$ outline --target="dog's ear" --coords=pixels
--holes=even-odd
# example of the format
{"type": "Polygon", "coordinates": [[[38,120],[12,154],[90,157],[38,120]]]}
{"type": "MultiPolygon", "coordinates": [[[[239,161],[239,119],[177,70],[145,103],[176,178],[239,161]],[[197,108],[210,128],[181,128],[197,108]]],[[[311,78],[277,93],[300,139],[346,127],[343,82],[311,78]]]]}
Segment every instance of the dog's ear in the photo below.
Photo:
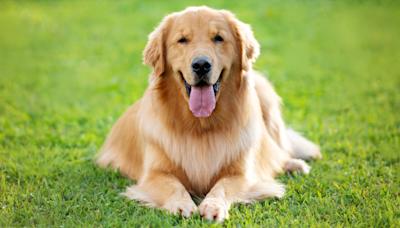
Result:
{"type": "Polygon", "coordinates": [[[230,12],[225,10],[221,10],[222,15],[231,23],[232,28],[236,33],[237,38],[239,45],[240,51],[241,65],[243,70],[246,71],[250,70],[252,62],[255,62],[256,58],[260,55],[260,46],[255,38],[251,29],[250,25],[244,23],[238,20],[235,15],[230,12]]]}
{"type": "Polygon", "coordinates": [[[148,65],[152,67],[153,71],[150,77],[149,81],[151,81],[156,77],[160,76],[164,73],[165,69],[166,62],[165,57],[166,53],[165,52],[166,47],[165,45],[167,32],[172,16],[170,15],[165,17],[159,25],[148,37],[148,41],[146,46],[143,52],[143,64],[148,65]]]}

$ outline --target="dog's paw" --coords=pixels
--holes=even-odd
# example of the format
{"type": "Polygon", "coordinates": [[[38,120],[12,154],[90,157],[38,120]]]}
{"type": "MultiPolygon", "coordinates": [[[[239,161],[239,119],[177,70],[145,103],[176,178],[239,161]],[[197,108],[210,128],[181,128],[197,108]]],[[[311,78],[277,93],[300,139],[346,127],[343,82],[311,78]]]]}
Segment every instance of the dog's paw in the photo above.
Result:
{"type": "Polygon", "coordinates": [[[307,174],[310,172],[311,168],[304,160],[298,159],[291,159],[287,162],[286,167],[286,171],[292,173],[296,171],[300,172],[302,174],[307,174]]]}
{"type": "Polygon", "coordinates": [[[182,199],[175,200],[171,200],[162,207],[164,209],[169,210],[167,211],[171,214],[177,215],[181,215],[187,218],[196,213],[197,213],[197,209],[198,209],[195,203],[190,199],[184,198],[180,198],[182,199]]]}
{"type": "Polygon", "coordinates": [[[221,199],[215,198],[206,198],[200,205],[199,209],[200,211],[200,216],[208,220],[213,220],[217,222],[222,223],[225,219],[229,219],[229,214],[228,209],[225,205],[221,199]]]}

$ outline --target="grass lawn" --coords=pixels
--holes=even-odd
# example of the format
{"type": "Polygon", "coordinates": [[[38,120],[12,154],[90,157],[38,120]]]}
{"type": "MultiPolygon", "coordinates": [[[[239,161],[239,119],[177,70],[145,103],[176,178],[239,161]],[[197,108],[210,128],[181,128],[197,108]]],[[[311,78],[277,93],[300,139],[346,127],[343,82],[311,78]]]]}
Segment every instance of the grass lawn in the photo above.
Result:
{"type": "Polygon", "coordinates": [[[297,1],[214,1],[196,1],[47,1],[0,1],[0,227],[145,227],[174,226],[179,227],[218,226],[195,215],[187,220],[180,217],[169,216],[163,211],[143,207],[120,196],[126,186],[136,183],[119,174],[99,169],[94,162],[94,156],[101,146],[109,130],[121,114],[144,93],[150,68],[141,64],[141,53],[147,41],[147,36],[167,13],[183,10],[187,5],[204,5],[232,10],[244,22],[251,24],[262,49],[254,68],[268,75],[284,101],[284,118],[287,124],[321,145],[323,160],[309,163],[313,168],[310,175],[304,176],[282,174],[277,178],[287,186],[287,194],[281,199],[272,198],[250,205],[233,205],[229,218],[222,226],[235,227],[289,227],[400,227],[400,1],[297,1]]]}

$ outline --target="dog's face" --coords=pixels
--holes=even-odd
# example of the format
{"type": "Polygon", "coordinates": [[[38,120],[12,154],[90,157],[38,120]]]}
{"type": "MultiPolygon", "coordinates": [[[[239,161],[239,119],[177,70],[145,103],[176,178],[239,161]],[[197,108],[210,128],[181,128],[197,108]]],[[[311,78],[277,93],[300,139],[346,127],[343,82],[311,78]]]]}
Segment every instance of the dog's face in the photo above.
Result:
{"type": "Polygon", "coordinates": [[[209,117],[215,108],[218,99],[223,90],[221,85],[230,79],[231,71],[234,67],[247,71],[251,67],[251,63],[257,56],[259,52],[259,46],[253,35],[249,26],[237,20],[230,12],[221,10],[215,10],[205,7],[194,8],[190,7],[187,10],[167,16],[156,30],[150,34],[148,43],[144,51],[144,63],[153,66],[153,73],[152,77],[174,77],[180,85],[181,94],[188,103],[189,108],[195,117],[209,117]]]}

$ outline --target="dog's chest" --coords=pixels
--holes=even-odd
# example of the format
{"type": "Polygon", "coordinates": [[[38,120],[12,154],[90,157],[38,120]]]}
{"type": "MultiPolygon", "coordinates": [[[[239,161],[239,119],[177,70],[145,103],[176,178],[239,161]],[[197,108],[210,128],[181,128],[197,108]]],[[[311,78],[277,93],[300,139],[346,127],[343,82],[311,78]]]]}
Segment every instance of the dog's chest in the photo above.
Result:
{"type": "Polygon", "coordinates": [[[212,180],[221,170],[224,166],[228,165],[242,154],[247,152],[252,148],[256,148],[260,140],[262,129],[251,117],[246,127],[230,132],[207,132],[197,135],[186,135],[176,131],[171,131],[159,124],[147,125],[146,136],[151,138],[151,141],[156,142],[174,164],[182,168],[188,178],[189,184],[195,192],[205,193],[213,186],[210,186],[212,180]]]}

